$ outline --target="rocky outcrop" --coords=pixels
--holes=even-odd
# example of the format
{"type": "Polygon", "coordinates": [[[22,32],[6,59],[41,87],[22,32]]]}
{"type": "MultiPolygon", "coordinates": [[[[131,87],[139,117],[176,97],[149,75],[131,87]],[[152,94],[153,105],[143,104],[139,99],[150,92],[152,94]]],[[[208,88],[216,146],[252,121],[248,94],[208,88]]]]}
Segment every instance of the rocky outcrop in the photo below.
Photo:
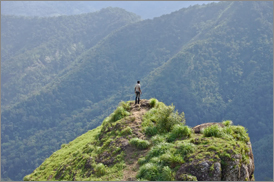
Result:
{"type": "Polygon", "coordinates": [[[201,130],[208,127],[212,125],[220,125],[218,126],[223,127],[225,126],[221,123],[205,123],[198,125],[192,128],[192,130],[196,133],[201,133],[201,130]]]}
{"type": "MultiPolygon", "coordinates": [[[[255,169],[251,143],[247,141],[246,146],[249,150],[244,154],[246,155],[231,153],[230,157],[222,157],[218,159],[213,159],[209,157],[206,157],[202,159],[197,160],[189,161],[181,165],[178,171],[177,171],[175,179],[179,181],[255,181],[254,176],[254,171],[255,169]]],[[[193,127],[193,131],[199,134],[202,129],[212,125],[217,124],[222,127],[224,127],[223,123],[206,123],[193,127]]],[[[196,140],[194,138],[193,143],[195,144],[196,140]]]]}
{"type": "Polygon", "coordinates": [[[213,162],[206,160],[203,161],[188,163],[183,164],[177,172],[176,175],[176,180],[183,181],[187,181],[190,179],[185,179],[185,176],[188,175],[194,176],[198,181],[221,181],[222,173],[221,166],[220,162],[213,162]]]}

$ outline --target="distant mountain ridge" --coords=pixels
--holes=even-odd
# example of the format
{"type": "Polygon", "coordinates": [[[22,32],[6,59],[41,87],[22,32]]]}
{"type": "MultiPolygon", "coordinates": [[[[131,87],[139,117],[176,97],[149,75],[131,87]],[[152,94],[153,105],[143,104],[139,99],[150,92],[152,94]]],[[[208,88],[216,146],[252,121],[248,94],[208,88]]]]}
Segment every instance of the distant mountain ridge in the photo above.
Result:
{"type": "MultiPolygon", "coordinates": [[[[61,144],[67,143],[85,132],[98,126],[115,108],[115,104],[121,100],[132,100],[134,96],[133,89],[136,80],[141,80],[143,93],[142,98],[156,97],[168,104],[174,103],[180,112],[184,111],[189,125],[193,126],[206,122],[219,122],[223,119],[232,119],[235,124],[240,124],[247,128],[252,142],[261,141],[267,143],[255,144],[260,147],[273,146],[268,136],[273,132],[273,117],[271,100],[273,100],[272,90],[273,66],[273,41],[272,26],[273,2],[221,2],[216,4],[186,8],[151,20],[139,21],[122,28],[103,39],[93,47],[77,57],[76,61],[69,68],[64,70],[41,91],[33,95],[26,100],[3,112],[1,116],[2,126],[2,157],[4,161],[2,171],[3,178],[18,174],[14,179],[21,180],[23,176],[41,164],[44,159],[59,148],[61,144]],[[262,135],[261,131],[266,131],[262,135]],[[265,136],[268,140],[263,140],[265,136]]],[[[256,180],[264,180],[264,177],[272,178],[272,171],[273,165],[271,160],[264,160],[264,167],[255,169],[256,180]]],[[[267,154],[256,152],[254,156],[258,155],[262,156],[267,154]]],[[[267,153],[268,158],[274,157],[267,153]]]]}
{"type": "Polygon", "coordinates": [[[160,16],[164,14],[168,14],[174,11],[193,5],[202,4],[206,4],[214,1],[211,1],[164,1],[160,1],[156,2],[150,1],[97,1],[96,2],[90,1],[68,1],[64,2],[60,1],[27,1],[29,2],[21,1],[2,1],[1,4],[1,13],[5,15],[30,16],[38,16],[42,17],[49,16],[72,15],[78,14],[87,13],[98,11],[103,8],[112,7],[117,7],[125,9],[127,11],[132,12],[142,17],[142,19],[151,19],[160,16]]]}

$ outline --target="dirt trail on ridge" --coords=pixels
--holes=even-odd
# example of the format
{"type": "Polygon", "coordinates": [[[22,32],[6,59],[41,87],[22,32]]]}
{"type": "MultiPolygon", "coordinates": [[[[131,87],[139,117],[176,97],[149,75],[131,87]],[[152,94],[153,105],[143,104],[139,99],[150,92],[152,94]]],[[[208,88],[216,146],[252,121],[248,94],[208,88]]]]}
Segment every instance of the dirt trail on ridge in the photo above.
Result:
{"type": "MultiPolygon", "coordinates": [[[[136,181],[136,177],[138,169],[139,169],[138,158],[139,158],[145,155],[148,151],[148,149],[144,150],[140,150],[135,148],[135,147],[130,146],[125,152],[126,152],[125,160],[127,164],[127,168],[124,170],[123,175],[123,181],[136,181]]],[[[138,136],[138,138],[142,139],[146,139],[146,137],[141,131],[142,118],[145,113],[151,108],[148,100],[140,100],[140,104],[135,105],[134,103],[130,103],[131,108],[130,112],[131,114],[130,116],[135,118],[134,122],[129,123],[129,128],[130,126],[134,134],[138,136]]]]}

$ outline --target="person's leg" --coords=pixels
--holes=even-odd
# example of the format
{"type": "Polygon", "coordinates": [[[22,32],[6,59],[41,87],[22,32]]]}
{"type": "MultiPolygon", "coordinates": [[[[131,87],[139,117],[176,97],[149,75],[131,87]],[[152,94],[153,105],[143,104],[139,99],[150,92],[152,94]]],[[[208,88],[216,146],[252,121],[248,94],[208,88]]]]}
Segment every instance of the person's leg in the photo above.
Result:
{"type": "Polygon", "coordinates": [[[136,92],[135,104],[136,106],[137,102],[137,94],[136,92]]]}
{"type": "Polygon", "coordinates": [[[138,95],[141,95],[139,94],[141,93],[136,91],[136,93],[135,104],[137,104],[138,95]]]}
{"type": "Polygon", "coordinates": [[[140,91],[138,94],[138,105],[140,101],[140,91]]]}

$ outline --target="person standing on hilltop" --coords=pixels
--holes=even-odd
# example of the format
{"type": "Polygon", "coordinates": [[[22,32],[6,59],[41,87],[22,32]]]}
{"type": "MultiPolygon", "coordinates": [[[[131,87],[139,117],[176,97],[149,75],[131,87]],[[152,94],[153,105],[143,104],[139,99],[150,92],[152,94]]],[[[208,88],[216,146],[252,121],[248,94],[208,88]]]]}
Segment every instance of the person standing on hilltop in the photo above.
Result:
{"type": "Polygon", "coordinates": [[[135,101],[135,105],[137,104],[137,100],[138,98],[138,103],[139,105],[140,98],[140,94],[142,94],[141,88],[140,81],[137,81],[137,84],[135,86],[135,92],[136,96],[135,101]]]}

